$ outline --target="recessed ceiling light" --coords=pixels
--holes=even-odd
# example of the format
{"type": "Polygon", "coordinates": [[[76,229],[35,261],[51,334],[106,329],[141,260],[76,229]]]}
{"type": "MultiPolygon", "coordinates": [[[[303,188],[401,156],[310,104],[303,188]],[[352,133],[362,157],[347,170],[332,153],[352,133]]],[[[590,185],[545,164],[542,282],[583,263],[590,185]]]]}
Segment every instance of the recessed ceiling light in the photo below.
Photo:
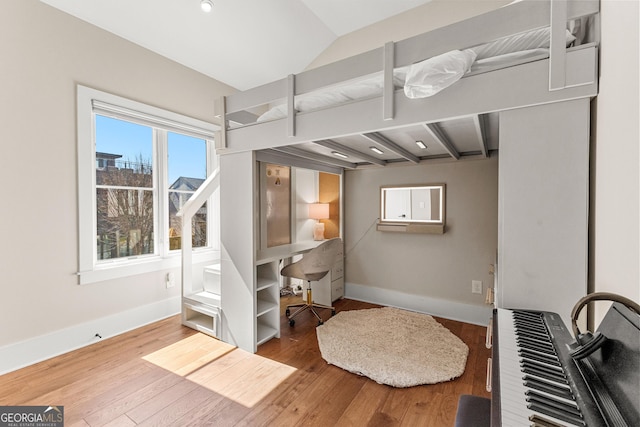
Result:
{"type": "Polygon", "coordinates": [[[428,148],[427,147],[422,141],[416,141],[416,145],[417,144],[419,148],[424,149],[428,148]]]}
{"type": "Polygon", "coordinates": [[[211,11],[213,7],[213,2],[210,0],[201,0],[201,9],[205,12],[207,13],[211,11]]]}
{"type": "Polygon", "coordinates": [[[338,157],[345,158],[345,159],[349,157],[348,156],[342,153],[336,151],[332,151],[332,154],[338,157]]]}
{"type": "Polygon", "coordinates": [[[370,146],[370,150],[378,154],[383,154],[383,151],[376,147],[372,146],[371,148],[370,146]]]}

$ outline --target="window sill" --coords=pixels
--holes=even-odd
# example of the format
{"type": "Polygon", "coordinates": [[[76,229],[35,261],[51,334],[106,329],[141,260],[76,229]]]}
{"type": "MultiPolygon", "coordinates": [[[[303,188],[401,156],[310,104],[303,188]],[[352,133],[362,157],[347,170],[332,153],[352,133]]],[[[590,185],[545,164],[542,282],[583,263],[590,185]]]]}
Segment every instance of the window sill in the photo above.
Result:
{"type": "MultiPolygon", "coordinates": [[[[158,256],[150,257],[137,260],[118,262],[96,266],[93,270],[78,272],[77,274],[79,278],[78,284],[82,285],[118,279],[135,275],[148,273],[175,268],[179,268],[181,264],[181,257],[179,252],[163,258],[158,256]]],[[[220,251],[212,249],[202,249],[204,250],[194,251],[192,257],[193,264],[197,264],[210,262],[219,259],[220,251]]]]}

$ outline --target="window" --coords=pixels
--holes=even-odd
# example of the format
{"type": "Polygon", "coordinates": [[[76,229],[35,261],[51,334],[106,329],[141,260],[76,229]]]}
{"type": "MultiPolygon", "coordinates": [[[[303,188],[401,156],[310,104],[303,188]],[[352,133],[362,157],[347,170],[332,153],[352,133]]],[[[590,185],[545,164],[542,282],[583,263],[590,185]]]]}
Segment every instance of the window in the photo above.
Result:
{"type": "MultiPolygon", "coordinates": [[[[179,265],[179,250],[181,246],[181,220],[176,214],[217,166],[213,150],[213,125],[78,85],[79,232],[80,236],[79,259],[80,283],[90,283],[179,265]]],[[[198,252],[211,257],[211,252],[218,250],[217,213],[210,211],[217,206],[215,196],[200,208],[192,220],[192,242],[194,250],[194,262],[198,252]]]]}

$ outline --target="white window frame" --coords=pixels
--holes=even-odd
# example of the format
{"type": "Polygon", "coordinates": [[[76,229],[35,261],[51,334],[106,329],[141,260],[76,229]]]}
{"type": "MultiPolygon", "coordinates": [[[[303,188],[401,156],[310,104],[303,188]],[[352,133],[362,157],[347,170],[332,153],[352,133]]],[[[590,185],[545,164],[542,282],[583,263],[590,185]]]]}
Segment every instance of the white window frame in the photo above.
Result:
{"type": "MultiPolygon", "coordinates": [[[[217,157],[214,149],[213,136],[218,127],[213,124],[154,107],[84,86],[77,85],[78,176],[78,221],[79,241],[78,268],[79,284],[86,284],[179,267],[181,262],[180,250],[169,251],[168,220],[168,191],[159,191],[154,205],[156,238],[154,242],[156,248],[154,254],[108,260],[98,262],[96,248],[96,202],[95,115],[99,114],[151,126],[156,134],[155,128],[160,127],[168,131],[190,135],[207,140],[207,175],[211,174],[217,166],[217,157]]],[[[199,263],[219,258],[219,197],[214,196],[207,201],[208,208],[207,247],[193,249],[193,263],[199,263]]],[[[154,142],[154,187],[164,189],[165,185],[158,186],[158,181],[167,182],[166,135],[157,147],[154,142]]]]}

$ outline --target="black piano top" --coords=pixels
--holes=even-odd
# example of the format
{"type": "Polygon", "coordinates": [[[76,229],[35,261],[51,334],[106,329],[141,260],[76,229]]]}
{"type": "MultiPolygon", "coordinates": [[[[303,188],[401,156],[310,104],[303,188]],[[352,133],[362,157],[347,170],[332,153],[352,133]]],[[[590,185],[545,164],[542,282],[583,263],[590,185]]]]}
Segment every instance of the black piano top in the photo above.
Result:
{"type": "MultiPolygon", "coordinates": [[[[590,386],[594,388],[591,393],[599,393],[599,387],[604,387],[626,423],[630,426],[640,426],[640,317],[621,303],[614,303],[607,313],[597,330],[608,338],[602,347],[583,361],[577,362],[578,367],[590,386]],[[598,379],[593,380],[591,371],[595,371],[598,379]]],[[[601,409],[606,412],[606,407],[601,409]]],[[[614,425],[618,425],[614,420],[614,425]]]]}

